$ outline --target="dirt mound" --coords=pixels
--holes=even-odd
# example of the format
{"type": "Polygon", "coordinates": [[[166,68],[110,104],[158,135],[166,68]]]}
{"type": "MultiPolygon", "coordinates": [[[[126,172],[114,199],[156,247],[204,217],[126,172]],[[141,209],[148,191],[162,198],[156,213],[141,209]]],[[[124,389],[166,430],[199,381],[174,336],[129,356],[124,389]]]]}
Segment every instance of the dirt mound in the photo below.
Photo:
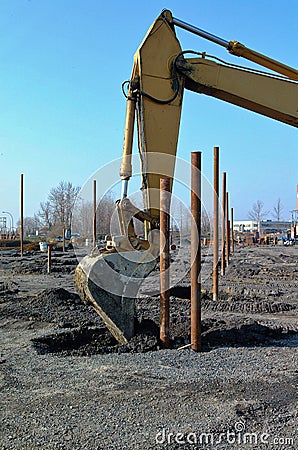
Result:
{"type": "Polygon", "coordinates": [[[6,298],[6,297],[10,295],[15,294],[19,291],[19,287],[18,284],[10,280],[6,281],[0,281],[0,298],[1,296],[4,302],[6,298]]]}
{"type": "MultiPolygon", "coordinates": [[[[5,248],[13,248],[20,247],[20,240],[18,239],[0,239],[0,249],[5,248]]],[[[31,244],[30,241],[24,240],[23,243],[24,245],[31,244]]]]}
{"type": "MultiPolygon", "coordinates": [[[[32,257],[23,258],[20,262],[12,263],[10,267],[15,274],[47,274],[47,258],[43,255],[39,257],[34,259],[34,261],[32,257]]],[[[51,273],[74,273],[77,263],[76,259],[67,259],[57,257],[52,259],[51,264],[51,273]]]]}
{"type": "Polygon", "coordinates": [[[71,306],[75,304],[81,304],[80,297],[76,294],[70,293],[70,292],[63,288],[59,288],[51,289],[50,288],[42,291],[38,296],[40,303],[53,303],[57,306],[61,307],[66,305],[71,306]]]}
{"type": "Polygon", "coordinates": [[[77,327],[81,325],[93,325],[102,324],[102,321],[90,307],[82,303],[78,295],[70,292],[62,288],[54,288],[41,291],[38,295],[25,297],[21,301],[17,298],[10,299],[2,306],[1,317],[6,318],[16,317],[22,320],[29,320],[32,322],[56,323],[60,328],[73,327],[77,327]]]}
{"type": "Polygon", "coordinates": [[[131,339],[127,345],[120,345],[105,327],[79,327],[46,335],[32,340],[34,347],[38,354],[53,353],[65,356],[73,355],[78,356],[90,356],[95,354],[116,353],[127,353],[146,352],[152,350],[156,350],[160,348],[158,337],[158,327],[153,323],[148,321],[143,324],[136,324],[137,331],[135,336],[131,339]]]}
{"type": "Polygon", "coordinates": [[[55,353],[59,353],[66,356],[72,354],[72,355],[87,356],[98,353],[103,353],[107,352],[109,348],[116,345],[116,342],[110,334],[105,328],[87,327],[80,327],[51,334],[38,338],[32,340],[34,348],[35,348],[38,354],[55,353]]]}

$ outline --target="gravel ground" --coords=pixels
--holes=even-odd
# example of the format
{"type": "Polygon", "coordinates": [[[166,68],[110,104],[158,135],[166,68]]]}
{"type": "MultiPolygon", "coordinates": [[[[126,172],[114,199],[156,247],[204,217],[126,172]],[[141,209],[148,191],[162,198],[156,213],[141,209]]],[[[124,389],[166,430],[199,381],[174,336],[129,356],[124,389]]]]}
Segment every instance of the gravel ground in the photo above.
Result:
{"type": "MultiPolygon", "coordinates": [[[[158,338],[158,299],[153,277],[146,279],[135,304],[139,323],[137,335],[128,346],[120,346],[113,339],[98,316],[78,299],[72,279],[76,263],[75,254],[54,252],[52,274],[46,274],[46,256],[38,253],[19,258],[14,251],[0,252],[1,357],[1,449],[192,449],[294,449],[298,448],[297,425],[297,355],[298,333],[297,308],[298,275],[297,262],[298,248],[270,247],[237,248],[225,277],[220,277],[220,299],[214,303],[210,294],[211,280],[206,276],[203,285],[203,352],[196,354],[188,348],[177,349],[189,342],[189,282],[186,253],[181,261],[185,275],[180,279],[179,264],[174,265],[173,278],[178,277],[180,282],[171,291],[171,350],[160,350],[158,338]]],[[[212,257],[206,250],[204,256],[206,275],[212,264],[212,257]]]]}

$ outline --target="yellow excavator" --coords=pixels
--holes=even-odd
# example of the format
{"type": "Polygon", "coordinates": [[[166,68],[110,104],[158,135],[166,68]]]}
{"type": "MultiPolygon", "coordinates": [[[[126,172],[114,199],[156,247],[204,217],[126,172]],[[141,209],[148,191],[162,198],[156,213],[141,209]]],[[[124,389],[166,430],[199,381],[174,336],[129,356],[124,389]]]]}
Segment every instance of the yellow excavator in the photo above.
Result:
{"type": "Polygon", "coordinates": [[[108,236],[106,248],[101,250],[96,249],[82,259],[76,270],[75,283],[83,301],[90,303],[103,318],[110,331],[120,343],[125,344],[134,334],[135,308],[135,298],[141,283],[156,267],[159,250],[159,194],[160,178],[167,177],[173,179],[183,96],[184,89],[214,97],[295,127],[298,127],[298,71],[248,48],[236,41],[227,41],[173,17],[169,10],[164,10],[150,27],[135,55],[131,78],[128,84],[124,141],[120,174],[122,181],[121,199],[117,202],[120,236],[108,236]],[[247,59],[263,67],[261,71],[228,63],[203,53],[191,51],[183,51],[175,33],[175,27],[180,27],[224,47],[233,55],[247,59]],[[131,203],[128,197],[128,182],[132,175],[132,153],[135,118],[137,123],[138,144],[141,164],[143,204],[145,210],[140,210],[131,203]],[[137,238],[132,218],[140,219],[144,224],[144,239],[137,238]],[[264,66],[271,72],[263,72],[264,66]],[[186,55],[194,56],[189,59],[186,55]]]}

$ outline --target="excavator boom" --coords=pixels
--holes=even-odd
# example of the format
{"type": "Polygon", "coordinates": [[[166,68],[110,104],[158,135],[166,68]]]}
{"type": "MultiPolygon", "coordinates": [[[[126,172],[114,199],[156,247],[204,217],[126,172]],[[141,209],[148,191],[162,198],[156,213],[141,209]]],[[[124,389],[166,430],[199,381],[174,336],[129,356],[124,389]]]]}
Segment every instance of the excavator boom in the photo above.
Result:
{"type": "Polygon", "coordinates": [[[288,79],[268,75],[241,68],[236,68],[232,66],[218,63],[210,59],[204,57],[200,58],[185,59],[183,58],[177,60],[176,65],[178,71],[185,74],[185,88],[192,91],[205,94],[233,104],[298,128],[297,100],[298,102],[297,93],[298,84],[288,79]]]}

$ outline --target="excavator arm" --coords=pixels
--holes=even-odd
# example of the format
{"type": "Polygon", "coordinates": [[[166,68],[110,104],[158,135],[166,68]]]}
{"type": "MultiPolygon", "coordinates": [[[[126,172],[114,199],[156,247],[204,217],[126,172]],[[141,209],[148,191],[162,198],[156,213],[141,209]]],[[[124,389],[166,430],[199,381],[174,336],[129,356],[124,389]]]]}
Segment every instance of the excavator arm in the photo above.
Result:
{"type": "Polygon", "coordinates": [[[127,97],[127,108],[123,156],[120,174],[123,181],[123,197],[127,196],[127,186],[131,173],[131,159],[134,118],[137,109],[139,145],[141,160],[142,185],[145,210],[155,218],[159,218],[159,181],[163,173],[173,179],[183,95],[184,89],[208,95],[296,127],[298,126],[297,106],[298,102],[298,72],[294,69],[248,48],[236,41],[226,41],[172,17],[171,12],[165,9],[149,29],[134,58],[134,64],[127,97]],[[202,53],[199,58],[185,58],[186,54],[195,52],[183,52],[175,32],[175,25],[190,31],[225,47],[232,54],[243,57],[272,70],[276,74],[259,71],[214,60],[202,53]],[[160,171],[155,170],[157,159],[160,171]],[[172,160],[166,155],[172,155],[172,160]]]}
{"type": "Polygon", "coordinates": [[[159,226],[159,186],[161,177],[174,178],[175,162],[184,89],[211,96],[296,127],[298,126],[298,72],[294,69],[249,49],[236,41],[226,41],[172,17],[171,11],[164,10],[150,28],[135,55],[131,78],[128,85],[124,141],[120,174],[122,181],[122,193],[117,205],[121,235],[110,239],[106,249],[102,252],[96,251],[82,260],[76,270],[75,281],[82,298],[93,306],[104,319],[111,332],[123,344],[134,335],[134,298],[143,280],[155,267],[159,249],[158,233],[153,233],[159,226]],[[183,52],[176,36],[175,29],[176,25],[225,47],[230,53],[241,56],[273,71],[268,73],[213,60],[204,53],[195,58],[185,58],[186,54],[198,52],[183,52]],[[144,211],[140,211],[130,203],[128,196],[128,182],[132,174],[131,163],[135,120],[137,121],[138,143],[141,163],[142,185],[144,211]],[[139,239],[134,232],[133,217],[143,220],[145,227],[145,240],[139,239]]]}
{"type": "Polygon", "coordinates": [[[198,93],[202,93],[236,105],[241,107],[296,127],[298,126],[297,103],[297,83],[287,79],[279,78],[218,63],[204,57],[200,58],[186,59],[178,59],[176,63],[177,70],[181,73],[185,73],[185,88],[198,93]]]}

